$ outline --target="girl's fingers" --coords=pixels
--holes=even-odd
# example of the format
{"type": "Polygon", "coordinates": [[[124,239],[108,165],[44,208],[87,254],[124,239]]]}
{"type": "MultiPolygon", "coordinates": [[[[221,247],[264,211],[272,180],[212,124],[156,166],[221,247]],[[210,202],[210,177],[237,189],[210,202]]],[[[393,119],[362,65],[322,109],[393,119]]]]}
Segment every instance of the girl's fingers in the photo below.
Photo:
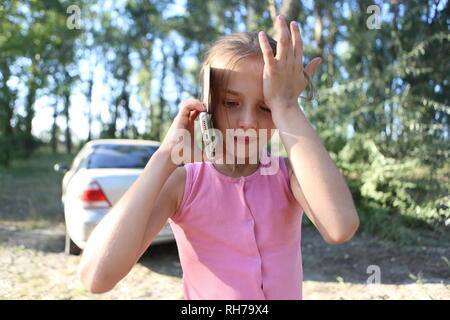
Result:
{"type": "Polygon", "coordinates": [[[300,30],[297,22],[292,20],[291,25],[291,34],[294,52],[294,58],[295,62],[302,66],[303,66],[303,42],[301,36],[300,30]]]}
{"type": "Polygon", "coordinates": [[[290,49],[291,50],[292,45],[288,30],[284,19],[280,14],[277,18],[276,24],[277,30],[277,54],[276,59],[281,61],[285,61],[287,58],[290,49]]]}
{"type": "Polygon", "coordinates": [[[270,66],[273,65],[274,61],[274,57],[272,49],[268,41],[268,39],[264,32],[260,31],[258,35],[259,35],[259,42],[263,55],[263,59],[265,64],[270,66]]]}
{"type": "Polygon", "coordinates": [[[185,117],[189,117],[191,111],[195,111],[196,110],[200,112],[205,111],[206,111],[206,109],[201,101],[197,99],[189,99],[185,100],[181,103],[179,112],[180,116],[185,117]]]}
{"type": "Polygon", "coordinates": [[[195,110],[194,111],[190,111],[189,119],[192,123],[195,120],[200,112],[201,111],[195,110]]]}
{"type": "Polygon", "coordinates": [[[189,122],[195,121],[194,120],[195,114],[197,112],[195,109],[194,111],[190,111],[188,116],[189,122]]]}
{"type": "Polygon", "coordinates": [[[314,58],[305,68],[305,70],[311,77],[314,74],[317,68],[320,64],[322,61],[323,60],[319,57],[316,57],[318,58],[314,58]]]}

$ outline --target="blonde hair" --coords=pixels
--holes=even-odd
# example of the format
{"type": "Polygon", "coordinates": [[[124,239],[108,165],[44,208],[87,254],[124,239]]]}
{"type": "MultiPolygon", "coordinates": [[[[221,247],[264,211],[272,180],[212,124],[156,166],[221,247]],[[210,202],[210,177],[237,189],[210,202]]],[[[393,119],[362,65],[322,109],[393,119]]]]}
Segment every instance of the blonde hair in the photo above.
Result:
{"type": "MultiPolygon", "coordinates": [[[[213,115],[213,126],[217,127],[214,119],[215,110],[220,102],[223,98],[222,94],[226,91],[230,73],[235,67],[238,62],[246,58],[253,57],[263,59],[263,55],[259,43],[258,32],[240,32],[227,35],[221,37],[209,47],[205,54],[205,58],[201,66],[199,79],[203,79],[203,74],[206,63],[211,65],[217,60],[225,61],[225,65],[223,69],[211,68],[211,112],[213,115]]],[[[300,97],[310,102],[316,95],[316,89],[309,74],[304,70],[305,77],[308,79],[308,86],[310,86],[310,96],[306,97],[300,96],[300,97]]],[[[276,54],[277,43],[272,37],[268,36],[269,44],[272,49],[274,57],[276,54]]]]}

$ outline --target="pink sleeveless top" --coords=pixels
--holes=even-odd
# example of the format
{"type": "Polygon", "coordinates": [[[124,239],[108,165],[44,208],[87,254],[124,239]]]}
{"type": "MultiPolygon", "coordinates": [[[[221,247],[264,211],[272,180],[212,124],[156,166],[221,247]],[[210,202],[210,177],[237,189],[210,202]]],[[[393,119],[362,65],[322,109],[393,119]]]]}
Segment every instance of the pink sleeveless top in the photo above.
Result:
{"type": "Polygon", "coordinates": [[[235,300],[284,299],[302,299],[302,285],[303,277],[301,251],[301,223],[303,211],[291,192],[286,164],[283,157],[272,157],[272,161],[278,161],[278,169],[273,175],[261,174],[262,164],[252,175],[237,178],[226,176],[217,171],[211,162],[198,162],[185,164],[186,178],[184,195],[178,211],[169,219],[176,241],[183,273],[183,285],[185,299],[235,300]]]}

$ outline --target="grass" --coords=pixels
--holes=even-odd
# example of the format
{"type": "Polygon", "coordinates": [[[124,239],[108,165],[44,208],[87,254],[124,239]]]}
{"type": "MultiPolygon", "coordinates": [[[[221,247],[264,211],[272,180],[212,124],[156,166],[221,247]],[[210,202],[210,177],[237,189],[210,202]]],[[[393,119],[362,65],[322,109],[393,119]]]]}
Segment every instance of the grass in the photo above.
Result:
{"type": "Polygon", "coordinates": [[[442,256],[441,258],[444,262],[448,268],[449,272],[450,270],[450,262],[446,257],[442,256]]]}
{"type": "MultiPolygon", "coordinates": [[[[55,163],[62,162],[70,165],[75,155],[61,153],[53,154],[45,149],[40,149],[29,159],[17,159],[13,161],[9,169],[0,168],[0,227],[6,226],[24,230],[31,230],[46,227],[64,222],[64,216],[61,201],[61,186],[63,175],[54,171],[53,167],[55,163]]],[[[366,232],[377,237],[407,244],[417,243],[419,237],[435,238],[439,242],[450,243],[450,237],[448,233],[435,230],[422,221],[398,214],[394,214],[374,203],[363,202],[356,203],[361,222],[359,232],[366,232]]],[[[305,227],[314,227],[304,214],[303,220],[305,227]]]]}
{"type": "Polygon", "coordinates": [[[63,162],[70,164],[74,156],[60,153],[54,154],[44,151],[38,151],[29,159],[17,159],[13,161],[9,169],[0,168],[0,226],[14,226],[20,229],[34,229],[43,227],[57,223],[63,222],[64,218],[61,200],[61,185],[63,175],[54,171],[52,166],[56,163],[63,162]]]}
{"type": "Polygon", "coordinates": [[[337,282],[342,284],[346,282],[344,280],[341,276],[337,276],[336,279],[337,282]]]}
{"type": "Polygon", "coordinates": [[[409,272],[409,276],[412,280],[416,281],[417,284],[423,284],[426,280],[425,278],[424,280],[423,273],[421,271],[417,273],[417,275],[410,273],[409,272]]]}
{"type": "Polygon", "coordinates": [[[445,228],[434,225],[420,218],[393,212],[385,208],[374,202],[364,201],[359,201],[356,205],[360,220],[360,225],[359,232],[363,231],[382,239],[394,241],[401,244],[419,244],[442,245],[442,243],[450,243],[450,235],[445,228]]]}

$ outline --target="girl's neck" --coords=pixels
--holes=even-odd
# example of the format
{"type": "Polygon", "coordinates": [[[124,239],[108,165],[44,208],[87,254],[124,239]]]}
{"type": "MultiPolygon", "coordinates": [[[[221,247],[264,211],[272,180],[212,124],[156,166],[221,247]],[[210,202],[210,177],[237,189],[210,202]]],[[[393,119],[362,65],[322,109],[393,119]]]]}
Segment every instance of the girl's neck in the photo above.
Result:
{"type": "Polygon", "coordinates": [[[218,171],[223,174],[227,176],[234,177],[248,176],[252,174],[257,171],[260,165],[259,161],[258,163],[254,164],[247,163],[243,164],[223,164],[213,163],[213,165],[216,169],[218,171]]]}

